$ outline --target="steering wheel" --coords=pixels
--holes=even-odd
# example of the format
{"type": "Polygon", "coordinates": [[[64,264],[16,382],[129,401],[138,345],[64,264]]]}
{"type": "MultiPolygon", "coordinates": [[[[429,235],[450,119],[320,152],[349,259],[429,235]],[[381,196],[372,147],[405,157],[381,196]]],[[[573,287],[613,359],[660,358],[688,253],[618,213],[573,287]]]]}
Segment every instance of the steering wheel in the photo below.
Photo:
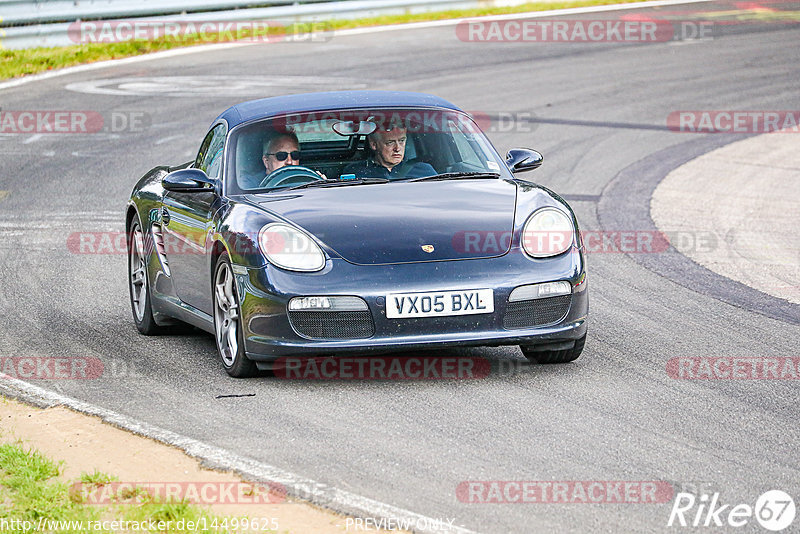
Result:
{"type": "Polygon", "coordinates": [[[296,165],[288,165],[275,170],[268,175],[259,183],[259,188],[284,186],[310,182],[323,179],[317,172],[307,167],[296,165]]]}

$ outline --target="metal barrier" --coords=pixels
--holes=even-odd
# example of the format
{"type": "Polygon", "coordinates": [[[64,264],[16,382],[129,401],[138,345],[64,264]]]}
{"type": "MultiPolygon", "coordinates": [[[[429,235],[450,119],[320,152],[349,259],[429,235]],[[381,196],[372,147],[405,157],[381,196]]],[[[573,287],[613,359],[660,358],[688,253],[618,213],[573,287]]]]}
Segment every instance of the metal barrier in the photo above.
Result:
{"type": "Polygon", "coordinates": [[[315,2],[320,0],[275,0],[271,1],[215,0],[141,0],[137,1],[127,0],[0,0],[0,26],[7,26],[23,24],[58,22],[70,22],[75,20],[121,18],[176,14],[244,8],[261,5],[265,6],[296,5],[315,2]]]}
{"type": "Polygon", "coordinates": [[[0,48],[17,49],[21,48],[61,46],[76,44],[74,37],[74,22],[79,21],[105,19],[145,21],[193,21],[234,22],[238,21],[305,22],[335,19],[349,19],[385,15],[427,12],[478,7],[519,5],[531,0],[276,0],[272,1],[244,0],[48,0],[0,0],[0,48]]]}

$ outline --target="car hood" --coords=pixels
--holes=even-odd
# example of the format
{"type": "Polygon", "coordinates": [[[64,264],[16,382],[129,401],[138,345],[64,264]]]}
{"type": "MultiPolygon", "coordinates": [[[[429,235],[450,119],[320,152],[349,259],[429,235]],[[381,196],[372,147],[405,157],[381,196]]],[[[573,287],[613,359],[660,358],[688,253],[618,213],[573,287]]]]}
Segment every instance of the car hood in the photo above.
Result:
{"type": "Polygon", "coordinates": [[[311,189],[247,196],[248,201],[303,228],[349,262],[368,265],[482,258],[502,255],[509,250],[514,223],[517,189],[515,184],[499,179],[471,179],[463,180],[370,184],[311,189]],[[492,247],[482,246],[488,238],[494,238],[492,247]]]}

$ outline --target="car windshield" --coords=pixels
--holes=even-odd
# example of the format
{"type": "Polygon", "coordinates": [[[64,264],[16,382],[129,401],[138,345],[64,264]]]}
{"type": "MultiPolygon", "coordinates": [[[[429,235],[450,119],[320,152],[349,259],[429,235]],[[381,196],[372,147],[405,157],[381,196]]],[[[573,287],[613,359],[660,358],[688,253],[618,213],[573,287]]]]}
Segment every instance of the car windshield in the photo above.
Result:
{"type": "Polygon", "coordinates": [[[511,178],[510,171],[473,120],[465,114],[453,110],[429,109],[412,109],[343,110],[330,112],[288,115],[252,123],[236,128],[231,132],[226,176],[229,194],[256,193],[297,188],[304,185],[327,187],[331,181],[353,181],[353,185],[367,185],[391,181],[418,180],[433,177],[444,179],[465,179],[497,176],[511,178]]]}

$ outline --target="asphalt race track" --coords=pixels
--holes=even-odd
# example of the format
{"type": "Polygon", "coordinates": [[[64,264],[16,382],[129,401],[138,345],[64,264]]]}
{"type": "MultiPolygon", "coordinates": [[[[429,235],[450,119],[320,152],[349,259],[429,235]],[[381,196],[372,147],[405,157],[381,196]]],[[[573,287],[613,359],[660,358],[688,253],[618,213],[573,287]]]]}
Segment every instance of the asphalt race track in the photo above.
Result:
{"type": "MultiPolygon", "coordinates": [[[[546,163],[528,177],[567,197],[586,231],[650,230],[648,192],[674,167],[706,151],[740,139],[743,135],[675,133],[666,127],[668,114],[678,110],[800,110],[800,24],[759,19],[743,24],[715,26],[713,37],[648,44],[613,43],[463,42],[451,26],[337,36],[327,40],[226,47],[54,77],[0,90],[0,106],[5,110],[90,110],[117,121],[116,130],[87,134],[3,134],[0,141],[0,285],[0,356],[99,358],[104,374],[93,380],[37,380],[36,385],[326,484],[433,518],[456,518],[455,524],[479,533],[557,532],[764,531],[753,518],[746,527],[667,528],[672,502],[656,504],[582,503],[493,504],[460,502],[455,491],[462,481],[665,481],[676,491],[693,488],[698,495],[718,493],[721,504],[753,504],[763,492],[778,488],[800,499],[800,468],[798,464],[800,384],[797,380],[678,380],[667,375],[667,361],[677,357],[798,357],[800,307],[787,305],[773,312],[761,293],[742,291],[734,299],[720,297],[724,279],[669,255],[589,254],[590,322],[587,349],[575,363],[556,366],[528,365],[518,348],[478,348],[447,353],[491,359],[494,372],[483,380],[365,381],[233,380],[223,372],[211,336],[195,331],[149,338],[138,335],[131,318],[124,247],[85,254],[73,246],[76,233],[124,231],[124,206],[135,181],[156,164],[177,164],[193,158],[210,122],[227,106],[256,97],[331,89],[362,88],[429,92],[495,119],[487,132],[499,151],[523,145],[543,152],[546,163]]],[[[715,2],[623,12],[693,20],[700,12],[737,10],[739,4],[715,2]]]]}

